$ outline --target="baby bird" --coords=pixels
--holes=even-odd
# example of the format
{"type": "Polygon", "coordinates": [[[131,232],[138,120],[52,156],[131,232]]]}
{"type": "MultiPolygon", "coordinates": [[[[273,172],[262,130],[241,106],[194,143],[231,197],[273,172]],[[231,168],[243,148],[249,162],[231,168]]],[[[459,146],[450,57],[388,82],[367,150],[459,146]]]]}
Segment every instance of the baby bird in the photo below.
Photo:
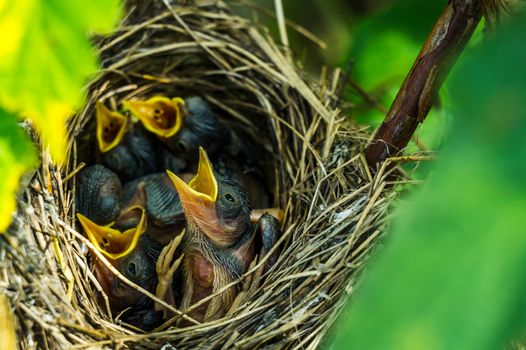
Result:
{"type": "MultiPolygon", "coordinates": [[[[112,315],[116,316],[120,314],[120,319],[129,324],[147,331],[151,330],[161,324],[163,319],[162,313],[156,310],[152,299],[124,282],[111,272],[96,256],[94,259],[94,273],[109,301],[112,315]]],[[[153,294],[158,283],[156,271],[156,264],[162,247],[147,235],[142,235],[139,240],[133,251],[123,257],[116,259],[109,259],[109,261],[122,275],[135,284],[153,294]]],[[[97,297],[99,305],[104,305],[102,295],[97,297]]]]}
{"type": "Polygon", "coordinates": [[[171,98],[156,96],[146,100],[131,100],[123,102],[124,107],[128,109],[141,120],[146,129],[156,134],[163,143],[179,158],[184,160],[188,164],[197,163],[200,145],[211,155],[215,155],[218,151],[230,143],[230,132],[219,120],[208,104],[203,98],[195,96],[184,99],[178,98],[171,98]]]}
{"type": "MultiPolygon", "coordinates": [[[[261,253],[266,254],[276,242],[279,234],[279,222],[268,214],[261,216],[256,224],[251,223],[250,218],[251,209],[246,193],[240,185],[232,180],[215,175],[211,164],[204,149],[200,147],[200,156],[197,174],[188,184],[174,174],[169,174],[179,194],[187,222],[187,235],[184,249],[183,268],[184,278],[183,299],[180,307],[184,310],[193,304],[215,292],[243,275],[254,258],[257,248],[256,241],[262,242],[261,253]]],[[[238,286],[234,286],[188,314],[198,321],[208,321],[222,317],[230,308],[238,292],[238,286]]],[[[274,255],[269,261],[268,269],[276,259],[274,255]]]]}
{"type": "MultiPolygon", "coordinates": [[[[104,226],[98,225],[80,213],[76,215],[86,234],[97,250],[102,253],[117,270],[129,280],[150,292],[154,292],[157,284],[156,265],[162,246],[144,234],[146,226],[146,213],[144,209],[138,206],[129,206],[122,211],[116,221],[104,226]]],[[[122,314],[122,320],[137,327],[148,330],[158,326],[162,320],[162,314],[155,311],[153,301],[147,296],[131,287],[122,281],[109,270],[95,254],[93,258],[94,274],[108,298],[112,315],[122,314]]],[[[102,296],[98,296],[98,303],[104,306],[102,296]]]]}
{"type": "Polygon", "coordinates": [[[115,219],[120,211],[120,203],[123,192],[123,188],[120,180],[116,173],[105,167],[97,164],[89,167],[81,171],[77,177],[76,198],[75,196],[77,212],[90,219],[100,225],[107,225],[115,219]]]}
{"type": "Polygon", "coordinates": [[[158,168],[159,161],[154,143],[150,136],[140,125],[134,125],[129,118],[116,111],[111,111],[99,101],[96,106],[97,132],[96,130],[99,149],[102,154],[102,160],[105,166],[114,171],[125,182],[144,175],[156,172],[158,168]]]}
{"type": "MultiPolygon", "coordinates": [[[[129,280],[173,306],[177,305],[175,299],[180,299],[180,278],[174,278],[182,257],[178,252],[179,258],[172,264],[172,259],[184,235],[180,234],[165,247],[150,236],[146,229],[146,211],[135,203],[145,203],[143,184],[139,184],[137,191],[130,200],[130,206],[123,211],[116,221],[106,226],[100,226],[78,213],[78,218],[88,237],[98,251],[102,253],[115,268],[129,280]]],[[[145,330],[150,330],[160,325],[165,315],[164,307],[155,304],[149,297],[133,288],[114,275],[95,254],[94,259],[94,273],[109,301],[112,315],[122,314],[122,320],[130,324],[145,330]]],[[[99,295],[98,302],[103,304],[103,299],[99,295]]]]}

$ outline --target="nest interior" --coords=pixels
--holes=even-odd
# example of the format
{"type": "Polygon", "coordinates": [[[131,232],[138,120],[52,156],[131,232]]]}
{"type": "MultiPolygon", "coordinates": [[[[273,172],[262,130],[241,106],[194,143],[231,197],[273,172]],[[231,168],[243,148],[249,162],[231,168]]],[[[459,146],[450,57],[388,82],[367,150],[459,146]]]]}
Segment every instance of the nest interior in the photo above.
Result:
{"type": "Polygon", "coordinates": [[[226,3],[216,1],[171,5],[167,2],[153,1],[151,6],[128,7],[128,15],[116,32],[96,39],[103,67],[88,87],[88,100],[80,112],[70,120],[70,162],[62,169],[55,168],[46,152],[42,153],[42,164],[20,197],[17,215],[8,235],[0,235],[1,292],[8,295],[16,317],[17,334],[21,348],[66,348],[105,347],[156,348],[168,344],[178,349],[205,348],[316,348],[339,313],[374,242],[382,231],[387,207],[395,192],[386,188],[384,171],[371,176],[361,151],[369,136],[366,132],[352,125],[339,108],[340,71],[336,71],[317,82],[310,80],[294,63],[289,51],[276,45],[265,30],[234,14],[226,3]],[[221,319],[184,328],[173,327],[173,321],[148,334],[131,328],[110,317],[104,307],[97,304],[94,297],[98,287],[89,266],[87,254],[94,247],[80,233],[75,218],[75,175],[83,163],[94,162],[94,103],[100,100],[113,107],[123,98],[147,97],[156,94],[184,96],[197,94],[206,98],[223,122],[252,141],[260,156],[274,206],[286,211],[278,246],[280,256],[275,266],[262,276],[258,273],[265,261],[264,256],[237,281],[242,290],[234,309],[221,319]]]}

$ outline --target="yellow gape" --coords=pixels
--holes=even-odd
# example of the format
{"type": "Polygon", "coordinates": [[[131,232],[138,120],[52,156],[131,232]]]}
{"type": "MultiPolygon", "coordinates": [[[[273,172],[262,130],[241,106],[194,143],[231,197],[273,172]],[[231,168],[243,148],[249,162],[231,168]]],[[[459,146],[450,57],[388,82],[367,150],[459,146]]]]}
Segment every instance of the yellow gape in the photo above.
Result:
{"type": "Polygon", "coordinates": [[[131,111],[143,124],[146,129],[163,138],[168,138],[174,135],[180,130],[182,123],[184,103],[184,100],[180,98],[169,98],[160,96],[156,96],[144,101],[140,100],[128,100],[123,102],[124,108],[131,111]]]}
{"type": "Polygon", "coordinates": [[[76,214],[79,220],[90,240],[99,251],[110,259],[115,260],[124,257],[133,251],[137,245],[139,239],[146,228],[146,211],[141,206],[135,206],[129,208],[126,212],[137,210],[142,211],[138,225],[134,228],[129,229],[123,232],[113,228],[114,222],[104,226],[98,225],[86,217],[81,214],[76,214]]]}
{"type": "Polygon", "coordinates": [[[197,199],[204,203],[211,204],[216,201],[218,192],[218,184],[213,172],[213,167],[204,149],[200,146],[199,151],[199,161],[197,174],[187,185],[181,178],[169,171],[167,172],[175,186],[181,198],[181,202],[190,197],[194,201],[197,199]]]}
{"type": "Polygon", "coordinates": [[[99,148],[103,153],[107,152],[116,147],[121,142],[128,127],[129,119],[120,113],[115,111],[111,111],[100,102],[97,102],[96,107],[96,113],[97,127],[96,132],[99,148]]]}

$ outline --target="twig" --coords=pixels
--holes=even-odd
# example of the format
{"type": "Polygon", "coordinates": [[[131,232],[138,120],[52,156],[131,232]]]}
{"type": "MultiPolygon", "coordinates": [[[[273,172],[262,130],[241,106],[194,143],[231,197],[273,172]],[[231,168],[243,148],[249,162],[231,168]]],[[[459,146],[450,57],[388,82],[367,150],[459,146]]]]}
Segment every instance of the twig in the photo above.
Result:
{"type": "Polygon", "coordinates": [[[377,163],[381,162],[389,157],[398,155],[406,146],[413,135],[419,123],[423,122],[436,99],[440,88],[449,71],[468,42],[481,19],[483,12],[481,1],[473,0],[451,0],[433,28],[397,95],[383,123],[377,131],[373,140],[366,150],[366,158],[370,168],[375,168],[377,163]]]}

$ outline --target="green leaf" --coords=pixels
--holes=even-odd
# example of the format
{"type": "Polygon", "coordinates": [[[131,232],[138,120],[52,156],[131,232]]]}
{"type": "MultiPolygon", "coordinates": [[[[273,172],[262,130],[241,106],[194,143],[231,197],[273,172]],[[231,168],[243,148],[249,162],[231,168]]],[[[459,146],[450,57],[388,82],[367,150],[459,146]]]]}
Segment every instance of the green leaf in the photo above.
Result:
{"type": "Polygon", "coordinates": [[[16,349],[17,347],[16,331],[15,326],[13,314],[7,297],[3,291],[0,295],[0,324],[2,324],[2,327],[0,327],[0,339],[2,339],[2,345],[4,349],[16,349]]]}
{"type": "Polygon", "coordinates": [[[45,142],[49,144],[52,155],[58,163],[64,158],[66,141],[65,120],[79,105],[83,97],[82,87],[89,75],[94,73],[97,67],[96,56],[90,45],[88,34],[91,29],[107,30],[116,22],[119,6],[119,0],[34,0],[14,1],[0,0],[0,30],[3,42],[0,46],[0,103],[13,112],[21,113],[33,121],[41,133],[45,142]]]}
{"type": "Polygon", "coordinates": [[[341,323],[333,330],[336,340],[332,346],[336,349],[424,349],[428,350],[449,349],[501,349],[526,326],[524,313],[526,288],[526,223],[524,216],[526,205],[526,148],[524,144],[526,132],[526,81],[524,36],[526,24],[524,17],[493,38],[483,49],[457,69],[452,84],[452,95],[456,108],[452,135],[434,169],[432,177],[424,190],[414,196],[406,207],[401,208],[385,246],[379,250],[341,323]]]}
{"type": "Polygon", "coordinates": [[[0,108],[0,174],[2,174],[2,179],[0,182],[0,233],[4,232],[7,228],[11,220],[12,214],[16,207],[15,195],[21,175],[36,165],[36,152],[33,145],[17,123],[17,117],[0,108]]]}

